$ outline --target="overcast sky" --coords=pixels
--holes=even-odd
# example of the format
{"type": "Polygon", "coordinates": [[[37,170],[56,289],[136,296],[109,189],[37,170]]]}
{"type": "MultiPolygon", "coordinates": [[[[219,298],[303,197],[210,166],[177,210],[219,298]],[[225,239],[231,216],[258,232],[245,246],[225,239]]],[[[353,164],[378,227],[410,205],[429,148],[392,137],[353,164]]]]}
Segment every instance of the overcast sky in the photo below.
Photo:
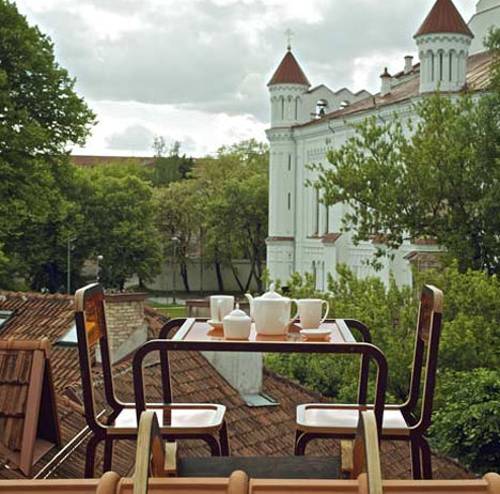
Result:
{"type": "MultiPolygon", "coordinates": [[[[167,141],[180,140],[184,152],[198,156],[213,152],[220,146],[253,137],[265,141],[264,131],[268,123],[268,97],[266,84],[286,51],[285,31],[289,28],[294,31],[293,50],[312,85],[324,83],[335,90],[345,86],[353,90],[367,89],[372,92],[379,91],[379,74],[386,65],[391,73],[403,69],[403,56],[416,53],[413,35],[433,5],[434,0],[17,0],[18,7],[31,24],[36,24],[54,40],[57,59],[77,80],[77,89],[97,114],[99,122],[85,148],[75,152],[83,154],[151,156],[153,136],[162,135],[167,141]]],[[[476,0],[454,0],[467,22],[475,10],[476,0]]]]}

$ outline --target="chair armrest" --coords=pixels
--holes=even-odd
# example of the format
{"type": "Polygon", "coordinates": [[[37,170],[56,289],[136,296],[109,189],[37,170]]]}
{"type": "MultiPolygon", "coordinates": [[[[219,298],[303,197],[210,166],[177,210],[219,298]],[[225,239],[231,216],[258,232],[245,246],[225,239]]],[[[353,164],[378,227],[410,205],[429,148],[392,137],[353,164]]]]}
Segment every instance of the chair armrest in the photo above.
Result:
{"type": "Polygon", "coordinates": [[[368,494],[383,494],[383,487],[378,437],[376,420],[374,412],[370,410],[362,412],[353,449],[353,468],[351,478],[358,478],[366,469],[366,475],[368,483],[368,494]]]}

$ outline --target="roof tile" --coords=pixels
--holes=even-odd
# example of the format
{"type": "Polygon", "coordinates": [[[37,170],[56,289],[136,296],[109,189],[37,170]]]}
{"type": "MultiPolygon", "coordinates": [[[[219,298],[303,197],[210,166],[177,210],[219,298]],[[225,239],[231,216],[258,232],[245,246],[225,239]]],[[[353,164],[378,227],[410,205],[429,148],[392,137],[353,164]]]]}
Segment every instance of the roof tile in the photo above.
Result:
{"type": "Polygon", "coordinates": [[[292,52],[288,50],[267,86],[283,84],[298,84],[305,85],[309,87],[310,83],[301,68],[292,52]]]}

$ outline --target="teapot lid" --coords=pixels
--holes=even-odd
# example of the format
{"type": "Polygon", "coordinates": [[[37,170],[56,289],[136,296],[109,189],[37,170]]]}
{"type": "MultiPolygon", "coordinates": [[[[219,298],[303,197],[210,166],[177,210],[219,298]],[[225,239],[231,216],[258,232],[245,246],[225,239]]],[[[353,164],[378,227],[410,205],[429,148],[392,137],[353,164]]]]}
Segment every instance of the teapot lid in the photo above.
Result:
{"type": "Polygon", "coordinates": [[[249,316],[243,311],[239,308],[239,304],[237,302],[236,307],[236,309],[235,309],[227,315],[224,319],[229,318],[236,319],[240,319],[249,318],[249,316]]]}
{"type": "Polygon", "coordinates": [[[269,291],[262,295],[261,298],[267,300],[273,300],[283,299],[283,298],[280,294],[275,291],[275,284],[271,283],[269,290],[269,291]]]}

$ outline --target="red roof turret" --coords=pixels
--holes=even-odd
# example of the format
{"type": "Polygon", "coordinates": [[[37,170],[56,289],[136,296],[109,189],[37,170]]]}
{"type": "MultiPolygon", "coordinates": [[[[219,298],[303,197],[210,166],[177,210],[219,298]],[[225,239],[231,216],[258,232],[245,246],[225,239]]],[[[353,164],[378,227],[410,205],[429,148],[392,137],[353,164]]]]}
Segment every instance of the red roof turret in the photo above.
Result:
{"type": "Polygon", "coordinates": [[[268,86],[282,84],[298,84],[305,85],[309,87],[310,83],[304,73],[290,49],[289,49],[268,84],[268,86]]]}
{"type": "Polygon", "coordinates": [[[432,9],[415,36],[420,36],[428,34],[441,33],[454,33],[467,35],[473,37],[474,36],[458,10],[452,0],[437,0],[432,9]]]}

